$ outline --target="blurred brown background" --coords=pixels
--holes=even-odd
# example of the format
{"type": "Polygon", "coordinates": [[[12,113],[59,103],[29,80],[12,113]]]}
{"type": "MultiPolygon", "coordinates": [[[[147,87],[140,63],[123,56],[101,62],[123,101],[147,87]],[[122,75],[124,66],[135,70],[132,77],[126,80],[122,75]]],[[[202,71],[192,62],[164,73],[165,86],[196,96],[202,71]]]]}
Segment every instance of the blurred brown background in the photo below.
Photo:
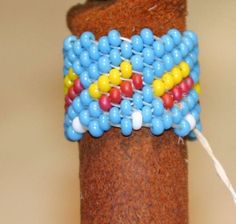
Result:
{"type": "MultiPolygon", "coordinates": [[[[0,205],[0,223],[7,224],[21,223],[28,224],[79,224],[79,188],[78,169],[79,165],[77,145],[66,141],[63,136],[63,107],[62,56],[61,51],[63,38],[69,33],[65,21],[65,14],[70,7],[78,2],[78,0],[57,1],[53,0],[31,1],[33,0],[11,1],[0,0],[0,63],[1,67],[0,82],[0,205]]],[[[201,97],[201,103],[203,108],[202,119],[205,134],[211,143],[215,153],[223,164],[235,187],[236,185],[236,143],[235,139],[236,111],[236,54],[236,1],[232,0],[204,0],[189,0],[188,28],[192,29],[198,33],[200,40],[200,57],[202,72],[201,83],[203,91],[201,97]]],[[[236,224],[236,208],[224,186],[217,176],[210,160],[197,141],[189,144],[189,174],[190,224],[236,224]]]]}

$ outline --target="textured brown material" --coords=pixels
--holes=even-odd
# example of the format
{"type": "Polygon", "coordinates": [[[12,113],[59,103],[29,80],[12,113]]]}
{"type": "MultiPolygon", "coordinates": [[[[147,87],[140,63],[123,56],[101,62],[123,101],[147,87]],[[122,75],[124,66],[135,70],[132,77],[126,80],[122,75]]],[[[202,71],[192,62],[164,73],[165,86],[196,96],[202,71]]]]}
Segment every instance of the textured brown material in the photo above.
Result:
{"type": "MultiPolygon", "coordinates": [[[[135,131],[130,137],[125,137],[121,135],[119,129],[114,128],[97,140],[86,133],[80,144],[80,171],[81,193],[81,224],[188,224],[188,218],[187,164],[186,162],[187,154],[186,145],[178,142],[178,137],[174,135],[172,131],[166,131],[163,135],[156,137],[151,134],[149,129],[143,128],[139,131],[135,131]]],[[[73,34],[79,35],[86,30],[92,31],[98,38],[114,28],[119,30],[123,36],[129,37],[133,34],[137,34],[144,27],[148,27],[152,29],[156,35],[161,35],[166,32],[169,28],[175,27],[181,30],[185,30],[186,0],[116,0],[118,1],[98,2],[90,2],[85,5],[77,5],[70,10],[67,17],[68,25],[73,34]]]]}

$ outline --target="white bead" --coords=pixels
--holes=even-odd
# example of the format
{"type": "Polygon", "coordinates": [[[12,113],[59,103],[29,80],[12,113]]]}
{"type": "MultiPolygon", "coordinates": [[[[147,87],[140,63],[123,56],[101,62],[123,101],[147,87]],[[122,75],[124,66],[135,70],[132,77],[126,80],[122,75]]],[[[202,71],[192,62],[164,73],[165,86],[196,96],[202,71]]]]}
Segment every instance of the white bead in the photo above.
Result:
{"type": "Polygon", "coordinates": [[[142,125],[142,115],[141,111],[137,110],[138,111],[134,111],[131,116],[132,118],[132,127],[134,130],[138,130],[141,129],[142,125]]]}
{"type": "Polygon", "coordinates": [[[72,122],[72,126],[75,131],[79,133],[83,133],[87,131],[86,129],[81,123],[79,119],[79,117],[75,117],[72,122]]]}
{"type": "Polygon", "coordinates": [[[196,125],[196,121],[194,117],[193,118],[193,114],[192,116],[189,112],[185,117],[185,119],[189,124],[191,128],[192,131],[194,129],[196,125]]]}

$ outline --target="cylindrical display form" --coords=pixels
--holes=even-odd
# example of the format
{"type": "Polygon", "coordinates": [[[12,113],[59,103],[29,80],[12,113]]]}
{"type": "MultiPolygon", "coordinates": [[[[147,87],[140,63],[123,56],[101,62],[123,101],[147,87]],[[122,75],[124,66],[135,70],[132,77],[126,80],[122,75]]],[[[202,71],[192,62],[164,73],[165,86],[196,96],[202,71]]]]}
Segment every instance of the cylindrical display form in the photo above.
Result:
{"type": "MultiPolygon", "coordinates": [[[[143,128],[137,131],[133,131],[129,137],[123,136],[118,128],[113,128],[99,138],[94,138],[87,132],[79,144],[80,158],[81,208],[81,224],[169,224],[188,224],[188,218],[187,164],[187,153],[185,143],[174,134],[172,130],[166,131],[160,136],[153,136],[148,128],[143,128]]],[[[122,36],[129,38],[131,35],[139,34],[141,29],[147,27],[153,30],[155,36],[160,36],[167,32],[170,28],[176,28],[181,31],[185,30],[186,0],[134,0],[130,1],[126,0],[118,0],[116,1],[91,1],[84,5],[78,5],[72,8],[68,14],[68,25],[73,34],[78,36],[85,31],[92,31],[98,38],[106,34],[112,29],[118,29],[122,36]]]]}

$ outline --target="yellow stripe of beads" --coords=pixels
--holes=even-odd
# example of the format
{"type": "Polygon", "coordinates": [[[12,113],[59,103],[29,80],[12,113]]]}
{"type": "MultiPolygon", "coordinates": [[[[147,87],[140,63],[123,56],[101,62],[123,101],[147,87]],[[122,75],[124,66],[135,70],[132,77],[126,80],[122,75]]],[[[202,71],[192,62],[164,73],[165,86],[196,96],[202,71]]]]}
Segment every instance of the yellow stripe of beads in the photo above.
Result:
{"type": "Polygon", "coordinates": [[[78,78],[78,75],[75,73],[74,72],[72,68],[70,68],[67,75],[64,77],[64,94],[66,95],[68,93],[68,89],[74,84],[73,81],[78,78]]]}
{"type": "Polygon", "coordinates": [[[190,72],[190,68],[188,64],[186,62],[182,61],[179,65],[175,66],[170,72],[163,73],[165,74],[159,79],[155,79],[152,84],[154,95],[158,97],[162,96],[167,91],[171,89],[176,85],[180,83],[182,80],[188,76],[190,72]]]}

